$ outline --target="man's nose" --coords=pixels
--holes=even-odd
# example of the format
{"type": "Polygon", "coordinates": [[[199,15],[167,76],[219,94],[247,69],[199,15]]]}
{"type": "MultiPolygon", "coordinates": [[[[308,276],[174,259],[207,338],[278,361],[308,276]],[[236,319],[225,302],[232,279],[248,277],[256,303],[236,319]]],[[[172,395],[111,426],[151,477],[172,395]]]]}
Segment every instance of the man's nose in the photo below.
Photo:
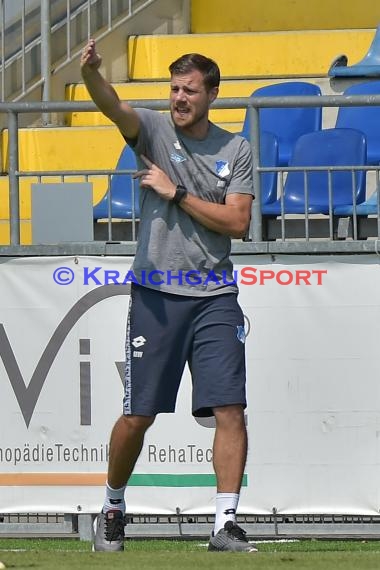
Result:
{"type": "Polygon", "coordinates": [[[176,94],[176,100],[177,100],[181,101],[185,99],[185,93],[183,89],[179,89],[176,94]]]}

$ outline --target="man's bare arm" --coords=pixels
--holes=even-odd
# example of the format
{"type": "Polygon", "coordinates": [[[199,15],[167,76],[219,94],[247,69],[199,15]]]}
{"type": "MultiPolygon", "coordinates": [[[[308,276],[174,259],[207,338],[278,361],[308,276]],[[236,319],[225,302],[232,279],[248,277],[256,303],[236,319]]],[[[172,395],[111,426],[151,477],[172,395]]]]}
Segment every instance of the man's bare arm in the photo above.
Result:
{"type": "Polygon", "coordinates": [[[189,193],[180,203],[180,207],[192,217],[209,229],[222,234],[228,235],[234,238],[244,238],[248,229],[251,217],[252,196],[249,194],[242,194],[234,193],[227,196],[224,204],[219,204],[203,200],[189,193]]]}
{"type": "Polygon", "coordinates": [[[101,112],[117,125],[122,134],[131,139],[137,138],[140,126],[139,117],[133,108],[127,103],[120,100],[116,92],[110,84],[104,78],[99,71],[102,59],[96,51],[95,41],[91,39],[82,51],[81,62],[81,71],[84,82],[91,97],[101,112]]]}

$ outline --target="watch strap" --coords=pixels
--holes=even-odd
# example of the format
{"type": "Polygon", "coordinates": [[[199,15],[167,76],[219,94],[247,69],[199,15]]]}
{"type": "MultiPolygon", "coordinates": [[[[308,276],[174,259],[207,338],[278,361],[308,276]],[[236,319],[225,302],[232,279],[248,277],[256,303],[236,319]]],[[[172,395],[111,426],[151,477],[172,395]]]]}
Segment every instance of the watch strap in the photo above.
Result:
{"type": "Polygon", "coordinates": [[[179,184],[176,187],[176,192],[172,200],[175,204],[180,204],[181,201],[187,196],[188,192],[186,188],[183,185],[179,184]]]}

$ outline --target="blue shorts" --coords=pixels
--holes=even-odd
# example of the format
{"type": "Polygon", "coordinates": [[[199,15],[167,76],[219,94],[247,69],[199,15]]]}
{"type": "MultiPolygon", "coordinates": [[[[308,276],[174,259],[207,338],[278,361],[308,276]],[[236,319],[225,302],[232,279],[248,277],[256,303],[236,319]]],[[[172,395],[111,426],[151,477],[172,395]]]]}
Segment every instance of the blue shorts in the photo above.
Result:
{"type": "Polygon", "coordinates": [[[123,411],[125,415],[153,416],[159,413],[174,412],[179,387],[186,361],[189,366],[193,382],[192,411],[194,416],[203,417],[212,416],[214,407],[239,404],[246,408],[246,382],[244,316],[234,293],[203,297],[191,297],[172,294],[132,284],[126,338],[126,360],[125,391],[123,411]]]}

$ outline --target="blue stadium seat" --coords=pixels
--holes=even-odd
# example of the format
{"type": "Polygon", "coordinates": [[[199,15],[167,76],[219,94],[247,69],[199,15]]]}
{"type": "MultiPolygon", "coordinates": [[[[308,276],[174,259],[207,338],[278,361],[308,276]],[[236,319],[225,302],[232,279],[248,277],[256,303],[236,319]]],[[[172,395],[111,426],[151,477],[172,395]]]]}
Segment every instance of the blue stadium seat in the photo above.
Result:
{"type": "MultiPolygon", "coordinates": [[[[260,135],[260,166],[267,167],[279,167],[279,145],[277,137],[272,133],[264,131],[260,135]]],[[[277,198],[277,184],[278,172],[266,172],[261,174],[261,204],[266,204],[274,202],[277,198]]]]}
{"type": "MultiPolygon", "coordinates": [[[[279,146],[277,137],[272,133],[264,131],[260,135],[260,166],[267,167],[279,167],[278,156],[278,148],[279,146]]],[[[261,204],[265,204],[273,202],[277,199],[277,184],[278,172],[266,172],[261,174],[261,204]]]]}
{"type": "MultiPolygon", "coordinates": [[[[278,139],[279,145],[279,162],[280,166],[287,165],[289,161],[295,141],[303,134],[321,129],[322,113],[322,107],[311,108],[305,107],[299,107],[295,108],[264,108],[259,110],[260,124],[260,131],[268,131],[274,133],[278,139]]],[[[306,82],[289,81],[291,82],[283,82],[265,86],[254,91],[251,96],[260,97],[311,96],[309,95],[320,96],[321,92],[319,86],[306,82]]],[[[249,118],[247,112],[243,126],[242,135],[249,139],[249,118]]]]}
{"type": "MultiPolygon", "coordinates": [[[[377,215],[378,211],[378,192],[374,192],[369,198],[369,199],[361,203],[356,206],[356,216],[362,216],[377,215]]],[[[354,210],[352,205],[342,205],[334,208],[334,215],[341,216],[353,216],[353,210],[354,210]]]]}
{"type": "MultiPolygon", "coordinates": [[[[367,163],[373,165],[378,165],[380,162],[380,132],[379,128],[380,122],[380,106],[363,106],[353,107],[340,107],[338,113],[335,126],[338,128],[351,128],[360,130],[366,135],[367,145],[367,163]]],[[[380,95],[380,80],[375,80],[352,85],[344,91],[344,95],[380,95]]]]}
{"type": "MultiPolygon", "coordinates": [[[[109,198],[111,194],[111,217],[121,219],[136,219],[140,217],[139,200],[139,187],[138,180],[133,180],[131,174],[116,174],[111,177],[110,187],[99,203],[94,206],[93,213],[94,220],[108,218],[109,198]],[[134,189],[134,197],[133,194],[133,187],[134,189]]],[[[118,160],[115,170],[137,170],[137,164],[135,154],[129,146],[125,145],[118,160]]]]}
{"type": "MultiPolygon", "coordinates": [[[[353,166],[364,165],[366,160],[366,144],[365,135],[359,131],[352,129],[338,129],[334,128],[318,131],[301,136],[296,143],[289,167],[336,166],[353,166]]],[[[307,209],[308,213],[329,214],[329,199],[328,170],[310,171],[307,176],[308,190],[307,209]]],[[[284,213],[304,214],[306,210],[304,171],[292,171],[288,173],[284,187],[284,213]]],[[[336,171],[331,173],[332,207],[353,203],[352,171],[336,171]]],[[[365,171],[357,171],[355,177],[355,187],[354,192],[357,204],[365,200],[365,187],[366,175],[365,171]]],[[[281,215],[281,199],[277,199],[275,203],[264,205],[262,209],[263,214],[271,217],[281,215]]]]}
{"type": "Polygon", "coordinates": [[[375,35],[368,51],[364,58],[357,63],[351,66],[347,66],[348,60],[347,56],[343,54],[336,57],[333,61],[328,72],[329,77],[351,77],[360,76],[365,77],[376,76],[380,76],[380,26],[378,26],[375,35]]]}

